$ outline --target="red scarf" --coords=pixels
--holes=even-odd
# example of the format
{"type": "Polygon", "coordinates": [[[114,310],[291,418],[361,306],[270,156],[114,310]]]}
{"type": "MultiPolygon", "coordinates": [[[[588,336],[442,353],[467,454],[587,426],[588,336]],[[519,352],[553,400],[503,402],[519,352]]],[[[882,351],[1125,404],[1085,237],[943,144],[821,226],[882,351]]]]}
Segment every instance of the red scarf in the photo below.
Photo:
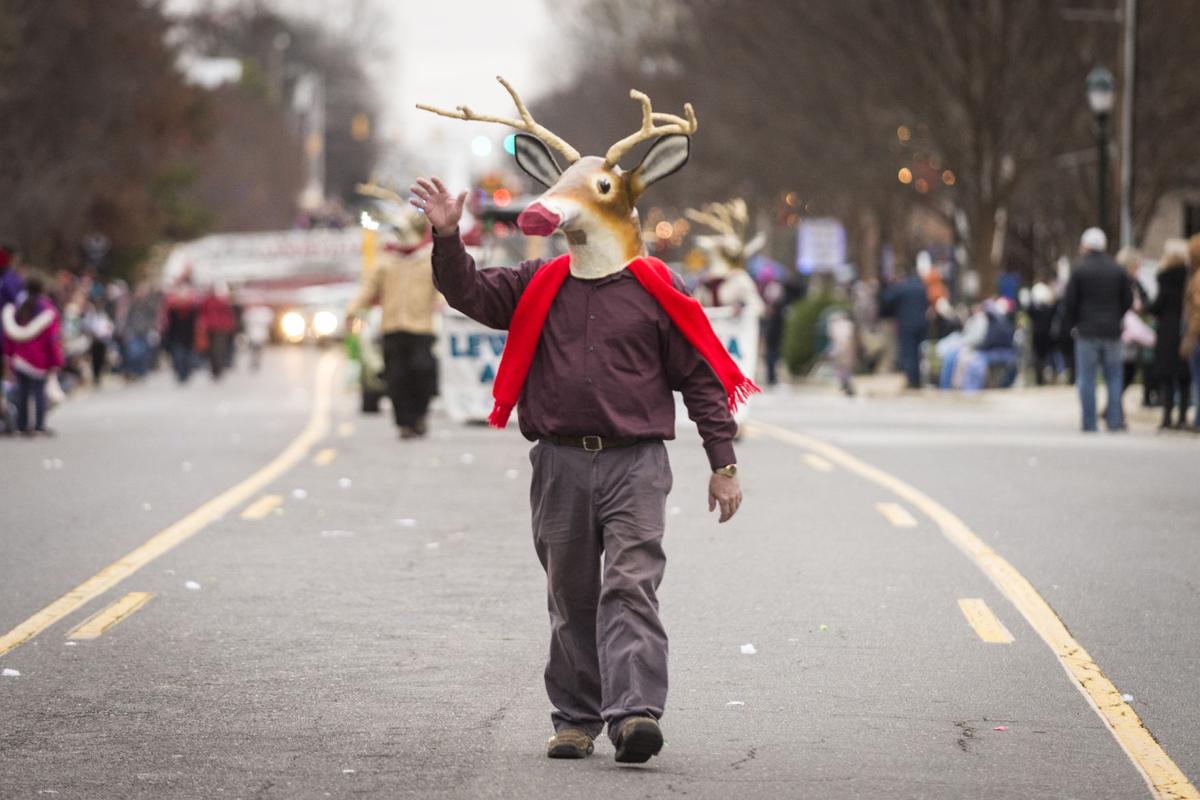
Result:
{"type": "MultiPolygon", "coordinates": [[[[549,262],[536,271],[517,304],[493,387],[494,407],[488,422],[495,428],[504,428],[521,394],[547,315],[560,288],[569,273],[570,255],[562,255],[549,262]]],[[[716,373],[726,392],[728,408],[732,412],[760,389],[742,373],[716,335],[707,316],[698,302],[678,291],[673,284],[669,268],[660,260],[651,257],[635,258],[627,267],[642,286],[663,308],[676,326],[716,373]]]]}

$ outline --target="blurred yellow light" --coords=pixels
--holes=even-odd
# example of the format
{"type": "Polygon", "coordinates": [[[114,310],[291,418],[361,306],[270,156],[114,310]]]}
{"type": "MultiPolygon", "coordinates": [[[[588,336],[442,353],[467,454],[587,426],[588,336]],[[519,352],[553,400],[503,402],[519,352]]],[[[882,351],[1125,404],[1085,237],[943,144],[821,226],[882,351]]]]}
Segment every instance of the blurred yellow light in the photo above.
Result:
{"type": "Polygon", "coordinates": [[[661,239],[668,239],[672,237],[674,229],[671,223],[666,221],[661,221],[655,227],[655,234],[661,239]]]}
{"type": "Polygon", "coordinates": [[[896,134],[899,140],[903,142],[908,142],[911,138],[911,130],[906,126],[902,125],[898,127],[896,134]]]}
{"type": "Polygon", "coordinates": [[[337,316],[333,312],[326,310],[321,310],[314,315],[312,324],[314,332],[319,336],[330,336],[336,331],[338,324],[337,316]]]}
{"type": "Polygon", "coordinates": [[[930,187],[928,181],[924,178],[917,178],[915,185],[916,192],[923,194],[928,192],[930,187]]]}
{"type": "Polygon", "coordinates": [[[674,232],[677,237],[685,236],[690,229],[690,224],[686,219],[680,218],[673,222],[674,232]]]}
{"type": "Polygon", "coordinates": [[[785,196],[785,203],[790,206],[795,206],[797,198],[795,191],[788,191],[785,196]]]}
{"type": "Polygon", "coordinates": [[[360,112],[352,117],[351,128],[351,135],[354,140],[360,142],[365,141],[370,138],[370,120],[367,114],[360,112]]]}
{"type": "Polygon", "coordinates": [[[299,341],[303,339],[306,327],[305,321],[302,315],[295,311],[288,311],[282,317],[280,323],[280,329],[283,335],[288,341],[295,342],[299,341]]]}
{"type": "Polygon", "coordinates": [[[952,170],[947,169],[942,174],[942,180],[945,185],[950,186],[954,186],[956,182],[956,177],[952,170]]]}
{"type": "Polygon", "coordinates": [[[912,182],[912,173],[910,169],[906,167],[899,169],[898,176],[898,180],[903,184],[908,184],[912,182]]]}
{"type": "Polygon", "coordinates": [[[510,191],[504,188],[499,188],[493,194],[492,199],[496,206],[502,208],[506,207],[512,202],[512,195],[510,191]]]}
{"type": "Polygon", "coordinates": [[[323,136],[318,132],[314,131],[307,136],[304,143],[305,152],[310,158],[314,158],[322,152],[323,148],[323,136]]]}

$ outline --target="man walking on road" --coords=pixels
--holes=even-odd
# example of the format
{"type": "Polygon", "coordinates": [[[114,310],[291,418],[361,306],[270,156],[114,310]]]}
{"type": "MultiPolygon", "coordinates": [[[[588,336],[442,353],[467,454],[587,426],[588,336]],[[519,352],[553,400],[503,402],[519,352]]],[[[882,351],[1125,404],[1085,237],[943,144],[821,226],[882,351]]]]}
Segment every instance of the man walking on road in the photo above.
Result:
{"type": "Polygon", "coordinates": [[[1083,432],[1095,432],[1097,428],[1095,381],[1098,366],[1103,371],[1107,395],[1106,424],[1109,431],[1125,430],[1125,425],[1121,400],[1123,385],[1123,370],[1121,334],[1123,316],[1133,303],[1132,285],[1126,272],[1106,253],[1107,237],[1103,230],[1089,227],[1081,237],[1081,258],[1073,267],[1064,293],[1063,308],[1066,329],[1075,331],[1076,380],[1081,402],[1083,432]]]}
{"type": "MultiPolygon", "coordinates": [[[[518,398],[520,431],[533,442],[531,500],[535,549],[546,572],[552,637],[545,678],[555,732],[546,749],[550,758],[582,758],[593,752],[593,741],[607,725],[617,762],[642,763],[659,752],[664,741],[659,725],[667,695],[667,637],[659,618],[656,592],[666,568],[662,542],[672,474],[663,440],[675,438],[673,390],[679,390],[701,434],[710,464],[709,507],[721,506],[720,522],[731,519],[741,502],[733,446],[736,427],[730,408],[757,388],[742,375],[714,334],[700,305],[681,292],[682,282],[659,261],[646,257],[634,202],[645,187],[681,168],[687,159],[696,116],[686,105],[688,119],[651,112],[649,98],[637,93],[646,121],[660,121],[612,147],[605,158],[585,157],[531,119],[514,91],[505,83],[524,119],[515,144],[518,165],[550,189],[522,212],[517,225],[529,236],[565,232],[570,254],[509,268],[476,269],[457,232],[467,192],[453,196],[437,178],[416,182],[413,204],[424,211],[434,227],[433,275],[450,305],[485,325],[510,331],[495,382],[492,424],[502,428],[518,398]],[[647,138],[657,139],[639,166],[624,172],[616,162],[632,145],[647,138]],[[559,150],[571,166],[561,171],[548,147],[559,150]]],[[[472,116],[464,107],[457,118],[472,116]]]]}
{"type": "Polygon", "coordinates": [[[360,291],[347,310],[347,315],[352,316],[378,303],[382,309],[383,349],[385,380],[395,422],[403,439],[417,438],[427,434],[427,411],[437,386],[437,362],[433,353],[434,337],[434,312],[438,303],[438,294],[434,286],[430,264],[430,246],[427,219],[410,210],[392,223],[397,242],[385,244],[374,270],[365,277],[360,291]]]}

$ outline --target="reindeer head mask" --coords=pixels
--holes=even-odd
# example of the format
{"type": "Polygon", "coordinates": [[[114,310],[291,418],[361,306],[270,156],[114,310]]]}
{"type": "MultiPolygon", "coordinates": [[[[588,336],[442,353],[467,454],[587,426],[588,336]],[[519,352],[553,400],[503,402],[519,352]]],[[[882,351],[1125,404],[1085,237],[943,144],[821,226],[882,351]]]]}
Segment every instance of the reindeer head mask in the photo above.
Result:
{"type": "Polygon", "coordinates": [[[696,243],[710,255],[710,270],[715,277],[722,277],[733,269],[744,269],[748,259],[760,250],[765,243],[765,234],[761,232],[752,238],[747,239],[749,221],[746,203],[741,197],[725,203],[708,203],[701,209],[688,209],[685,213],[689,219],[714,231],[714,235],[701,235],[696,237],[696,243]]]}
{"type": "Polygon", "coordinates": [[[418,247],[427,240],[429,229],[428,219],[421,213],[415,210],[399,194],[373,181],[369,183],[356,185],[356,193],[382,201],[382,207],[379,211],[384,226],[395,238],[398,245],[406,251],[418,247]]]}
{"type": "Polygon", "coordinates": [[[417,108],[455,119],[501,123],[517,129],[515,151],[517,164],[530,176],[549,188],[517,218],[520,229],[528,235],[547,236],[560,229],[566,234],[571,253],[571,273],[580,278],[597,278],[620,271],[630,261],[645,253],[635,203],[647,187],[680,169],[688,160],[691,135],[697,130],[697,119],[690,104],[684,105],[684,117],[653,111],[649,97],[635,90],[629,95],[641,104],[642,120],[640,129],[612,145],[604,157],[582,155],[565,141],[535,121],[510,83],[497,77],[515,103],[520,119],[481,115],[462,105],[452,112],[421,104],[417,108]],[[638,144],[651,139],[657,139],[638,166],[626,172],[619,165],[619,160],[638,144]],[[566,169],[561,168],[552,151],[557,151],[567,162],[566,169]]]}

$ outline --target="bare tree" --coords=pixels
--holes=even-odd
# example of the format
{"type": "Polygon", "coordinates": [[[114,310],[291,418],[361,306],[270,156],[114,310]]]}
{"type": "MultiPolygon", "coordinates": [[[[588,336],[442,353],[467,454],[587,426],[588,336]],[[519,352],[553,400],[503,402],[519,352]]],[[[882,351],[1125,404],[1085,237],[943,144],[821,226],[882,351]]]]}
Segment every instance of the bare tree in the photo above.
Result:
{"type": "Polygon", "coordinates": [[[111,239],[116,267],[128,267],[172,223],[171,212],[185,210],[174,193],[180,185],[171,179],[178,158],[204,135],[204,96],[184,83],[174,64],[174,52],[164,43],[168,23],[154,6],[135,0],[80,4],[66,0],[3,0],[0,4],[0,112],[5,122],[0,131],[0,236],[15,241],[35,263],[60,266],[74,263],[82,236],[97,230],[111,239]]]}
{"type": "MultiPolygon", "coordinates": [[[[993,290],[1008,243],[1017,242],[1022,259],[1065,248],[1095,202],[1095,164],[1069,155],[1094,149],[1093,122],[1083,99],[1083,77],[1096,62],[1116,63],[1119,27],[1075,23],[1057,0],[827,0],[767,4],[750,0],[699,0],[647,3],[630,0],[577,0],[580,23],[571,28],[584,64],[578,83],[546,99],[537,112],[577,141],[572,121],[584,132],[604,129],[624,90],[650,84],[656,97],[694,96],[700,121],[692,168],[684,179],[663,187],[666,194],[690,193],[691,201],[740,193],[768,211],[777,208],[782,194],[799,197],[802,213],[832,213],[844,218],[859,241],[859,261],[872,262],[868,244],[887,243],[903,258],[911,253],[909,220],[915,208],[940,216],[949,226],[961,219],[969,265],[979,272],[984,290],[993,290]],[[1010,223],[1022,227],[1023,236],[1007,237],[1010,223]]],[[[1140,51],[1136,209],[1142,226],[1163,192],[1193,180],[1197,116],[1196,71],[1170,67],[1170,59],[1197,50],[1199,28],[1181,24],[1189,0],[1144,0],[1140,51]],[[1170,121],[1166,130],[1149,115],[1165,113],[1170,121]]],[[[1090,0],[1071,0],[1071,6],[1113,7],[1090,0]]]]}

